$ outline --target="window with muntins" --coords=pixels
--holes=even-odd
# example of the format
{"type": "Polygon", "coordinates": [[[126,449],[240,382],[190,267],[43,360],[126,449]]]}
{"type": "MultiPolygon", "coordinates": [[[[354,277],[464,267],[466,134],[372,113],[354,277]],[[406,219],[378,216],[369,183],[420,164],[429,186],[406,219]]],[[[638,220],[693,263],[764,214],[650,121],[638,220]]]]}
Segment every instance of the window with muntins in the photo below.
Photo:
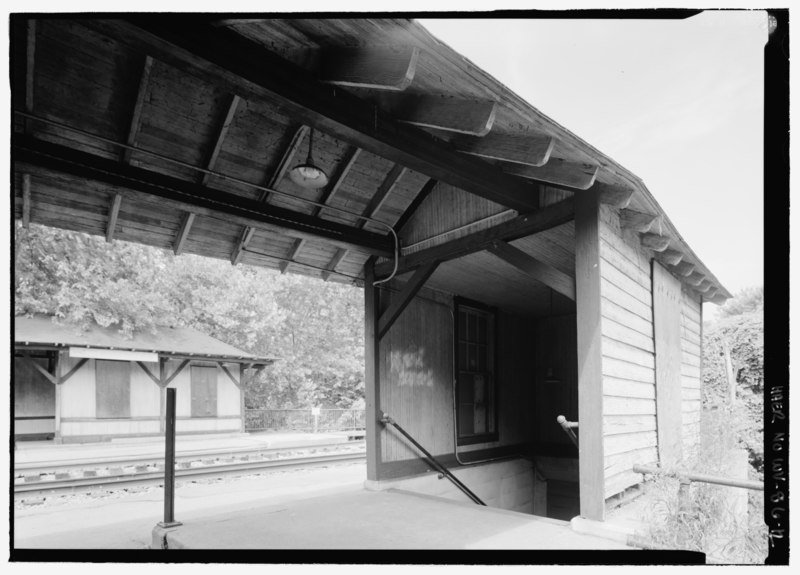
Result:
{"type": "Polygon", "coordinates": [[[495,313],[490,309],[457,301],[455,317],[457,382],[456,389],[458,445],[464,445],[498,440],[496,403],[495,358],[495,313]]]}

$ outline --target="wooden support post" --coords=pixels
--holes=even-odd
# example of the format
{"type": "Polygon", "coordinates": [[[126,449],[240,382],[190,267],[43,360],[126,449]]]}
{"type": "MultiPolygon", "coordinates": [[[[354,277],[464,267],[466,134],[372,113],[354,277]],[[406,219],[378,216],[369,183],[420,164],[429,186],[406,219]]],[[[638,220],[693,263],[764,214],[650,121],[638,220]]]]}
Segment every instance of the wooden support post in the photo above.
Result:
{"type": "Polygon", "coordinates": [[[116,226],[117,221],[122,199],[122,194],[116,194],[112,200],[110,205],[106,233],[106,242],[108,243],[112,242],[116,226]]]}
{"type": "Polygon", "coordinates": [[[64,356],[64,352],[56,351],[55,356],[54,374],[56,379],[55,386],[55,421],[54,442],[58,444],[62,443],[61,421],[62,399],[62,393],[61,380],[60,376],[63,370],[64,356]]]}
{"type": "Polygon", "coordinates": [[[174,520],[175,463],[176,407],[176,389],[167,389],[167,410],[165,439],[164,490],[164,521],[159,523],[159,527],[175,527],[183,524],[174,520]]]}
{"type": "Polygon", "coordinates": [[[160,433],[166,433],[166,393],[167,389],[166,378],[166,365],[167,359],[162,357],[163,358],[159,358],[159,371],[160,403],[160,433]]]}
{"type": "Polygon", "coordinates": [[[31,205],[31,175],[26,173],[27,174],[23,174],[23,199],[22,220],[22,224],[25,229],[29,228],[30,223],[31,205]]]}
{"type": "Polygon", "coordinates": [[[595,192],[575,193],[576,306],[577,320],[578,396],[580,495],[580,513],[583,518],[603,521],[605,508],[604,493],[603,395],[601,337],[601,273],[599,229],[599,197],[595,192]]]}
{"type": "Polygon", "coordinates": [[[379,293],[373,284],[375,280],[374,265],[374,258],[370,258],[366,263],[364,269],[365,327],[365,367],[366,427],[367,469],[367,480],[378,481],[378,468],[381,462],[381,440],[380,436],[383,426],[380,421],[382,417],[382,411],[380,407],[380,356],[378,332],[378,320],[380,308],[379,301],[379,293]]]}

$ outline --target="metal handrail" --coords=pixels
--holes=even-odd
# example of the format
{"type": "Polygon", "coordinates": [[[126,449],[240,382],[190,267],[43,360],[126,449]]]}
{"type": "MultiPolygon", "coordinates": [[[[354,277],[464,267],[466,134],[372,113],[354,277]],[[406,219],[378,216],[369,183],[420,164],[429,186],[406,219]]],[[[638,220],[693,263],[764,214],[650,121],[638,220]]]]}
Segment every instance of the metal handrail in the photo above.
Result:
{"type": "Polygon", "coordinates": [[[640,465],[634,465],[632,470],[636,473],[647,474],[658,474],[679,479],[682,484],[688,484],[692,482],[700,482],[747,489],[763,491],[764,487],[763,482],[734,479],[704,474],[691,473],[665,470],[658,467],[652,467],[640,465]]]}
{"type": "Polygon", "coordinates": [[[562,415],[557,416],[557,421],[560,425],[564,431],[569,437],[572,441],[576,447],[579,447],[578,438],[573,429],[578,429],[578,422],[573,422],[567,421],[566,417],[562,415]]]}
{"type": "Polygon", "coordinates": [[[380,422],[384,424],[390,424],[396,429],[420,451],[433,466],[438,471],[447,478],[466,495],[474,502],[480,505],[486,506],[486,504],[456,477],[428,451],[421,445],[409,434],[392,418],[384,412],[381,417],[380,422]]]}

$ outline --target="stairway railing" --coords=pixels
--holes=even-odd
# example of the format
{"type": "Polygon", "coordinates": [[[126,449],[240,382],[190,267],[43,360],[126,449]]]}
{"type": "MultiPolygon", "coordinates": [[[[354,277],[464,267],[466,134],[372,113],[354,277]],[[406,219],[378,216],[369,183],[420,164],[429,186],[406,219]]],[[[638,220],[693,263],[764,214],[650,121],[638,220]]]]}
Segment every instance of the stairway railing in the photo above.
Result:
{"type": "Polygon", "coordinates": [[[440,462],[407,432],[392,418],[384,412],[380,420],[384,425],[388,424],[392,426],[404,437],[420,451],[433,467],[449,480],[475,503],[481,505],[486,506],[486,504],[454,475],[440,462]]]}
{"type": "Polygon", "coordinates": [[[578,438],[573,430],[578,428],[579,425],[578,422],[573,422],[567,421],[566,417],[562,415],[557,416],[557,421],[560,425],[564,431],[570,438],[576,447],[579,447],[578,438]]]}

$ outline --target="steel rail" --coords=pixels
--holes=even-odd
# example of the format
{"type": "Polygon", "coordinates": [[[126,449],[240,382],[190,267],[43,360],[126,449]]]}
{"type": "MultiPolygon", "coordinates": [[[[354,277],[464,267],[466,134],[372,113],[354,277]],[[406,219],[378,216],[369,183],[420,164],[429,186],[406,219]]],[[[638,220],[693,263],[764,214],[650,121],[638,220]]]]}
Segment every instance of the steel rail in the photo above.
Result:
{"type": "MultiPolygon", "coordinates": [[[[69,470],[92,469],[107,467],[122,467],[152,463],[163,463],[164,455],[163,451],[139,456],[114,456],[106,458],[98,458],[64,461],[42,461],[26,463],[15,463],[14,468],[15,475],[21,473],[31,475],[38,473],[51,473],[69,470]]],[[[177,463],[190,462],[202,458],[266,454],[273,454],[285,452],[335,448],[365,444],[364,439],[345,442],[303,446],[267,447],[241,447],[237,448],[196,450],[180,452],[175,458],[177,463]]]]}
{"type": "MultiPolygon", "coordinates": [[[[269,469],[281,469],[314,466],[332,463],[362,460],[366,457],[364,452],[289,458],[278,460],[254,461],[216,464],[199,467],[176,469],[177,479],[215,477],[253,472],[269,469]]],[[[164,481],[164,470],[146,472],[54,480],[45,480],[29,483],[14,484],[14,494],[28,494],[37,492],[48,493],[63,491],[72,491],[102,487],[109,487],[151,484],[164,481]]]]}

